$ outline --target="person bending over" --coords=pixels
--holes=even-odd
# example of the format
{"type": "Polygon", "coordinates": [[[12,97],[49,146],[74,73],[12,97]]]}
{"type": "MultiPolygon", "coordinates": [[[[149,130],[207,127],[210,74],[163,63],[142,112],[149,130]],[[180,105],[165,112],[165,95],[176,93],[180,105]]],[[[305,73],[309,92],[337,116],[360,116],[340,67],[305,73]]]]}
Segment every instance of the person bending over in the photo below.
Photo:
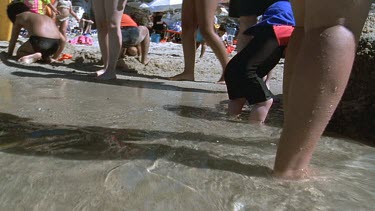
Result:
{"type": "Polygon", "coordinates": [[[149,29],[145,26],[138,26],[138,24],[128,15],[123,13],[122,17],[121,22],[122,45],[122,51],[120,55],[120,57],[124,57],[127,53],[134,54],[135,51],[138,56],[139,56],[141,63],[146,65],[149,61],[148,58],[148,54],[150,43],[149,29]]]}
{"type": "Polygon", "coordinates": [[[273,102],[272,95],[266,84],[262,78],[268,74],[278,63],[283,54],[285,48],[295,25],[292,9],[289,1],[281,0],[266,8],[263,15],[262,21],[246,30],[245,34],[252,37],[249,43],[234,57],[229,62],[225,71],[225,79],[230,101],[228,107],[228,113],[232,116],[236,116],[240,114],[247,99],[249,104],[253,106],[250,114],[249,121],[253,123],[263,123],[273,102]]]}
{"type": "Polygon", "coordinates": [[[22,45],[20,47],[17,51],[17,55],[18,61],[29,64],[38,61],[42,61],[48,63],[59,57],[65,46],[65,38],[60,32],[53,20],[47,16],[34,13],[30,11],[30,8],[23,3],[18,2],[9,4],[7,8],[7,14],[9,18],[13,23],[13,27],[8,49],[8,55],[12,56],[14,51],[17,39],[22,28],[25,28],[28,32],[30,36],[29,40],[22,45]]]}

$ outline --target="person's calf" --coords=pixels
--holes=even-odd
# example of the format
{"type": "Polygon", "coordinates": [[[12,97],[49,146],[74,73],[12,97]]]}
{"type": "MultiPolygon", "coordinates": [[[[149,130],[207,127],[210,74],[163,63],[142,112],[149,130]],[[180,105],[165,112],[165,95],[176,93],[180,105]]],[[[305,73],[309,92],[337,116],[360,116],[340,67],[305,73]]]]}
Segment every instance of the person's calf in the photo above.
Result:
{"type": "Polygon", "coordinates": [[[242,109],[246,101],[246,99],[244,98],[238,98],[236,99],[230,100],[228,106],[228,116],[231,117],[237,117],[242,111],[242,109]]]}
{"type": "Polygon", "coordinates": [[[252,109],[250,113],[249,120],[250,123],[259,124],[263,124],[273,103],[273,99],[272,98],[268,100],[260,103],[255,104],[252,109]]]}

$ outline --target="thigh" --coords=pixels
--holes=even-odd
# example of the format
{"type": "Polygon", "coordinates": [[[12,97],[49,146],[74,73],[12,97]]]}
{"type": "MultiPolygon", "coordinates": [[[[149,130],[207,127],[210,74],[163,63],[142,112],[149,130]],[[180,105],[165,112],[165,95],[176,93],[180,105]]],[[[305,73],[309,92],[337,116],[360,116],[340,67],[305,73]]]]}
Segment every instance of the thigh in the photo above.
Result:
{"type": "Polygon", "coordinates": [[[291,2],[295,19],[296,23],[296,27],[302,27],[304,26],[305,18],[305,8],[306,0],[291,0],[291,2]]]}
{"type": "Polygon", "coordinates": [[[193,26],[196,27],[197,25],[197,14],[195,8],[196,8],[195,1],[196,0],[184,0],[182,4],[182,8],[181,19],[183,27],[189,26],[193,26]]]}
{"type": "Polygon", "coordinates": [[[95,13],[95,21],[100,23],[106,20],[105,7],[105,0],[92,0],[94,15],[95,13]]]}
{"type": "Polygon", "coordinates": [[[139,39],[137,43],[139,44],[143,41],[148,37],[149,37],[149,31],[147,27],[145,26],[138,26],[139,32],[139,39]]]}
{"type": "Polygon", "coordinates": [[[215,15],[219,1],[217,0],[195,0],[196,8],[196,13],[198,25],[199,25],[202,31],[203,31],[205,27],[207,29],[212,28],[213,31],[214,29],[214,23],[215,15]]]}
{"type": "Polygon", "coordinates": [[[29,40],[23,44],[18,48],[17,53],[16,52],[17,57],[21,57],[27,55],[35,53],[35,51],[32,46],[29,40]]]}
{"type": "Polygon", "coordinates": [[[306,2],[305,8],[306,12],[305,27],[307,31],[318,28],[335,26],[338,25],[342,25],[346,27],[350,30],[359,38],[365,21],[368,15],[369,10],[371,6],[372,1],[368,0],[328,0],[330,1],[322,0],[305,0],[306,2]]]}
{"type": "Polygon", "coordinates": [[[120,26],[121,18],[126,4],[127,0],[105,0],[104,6],[106,17],[106,21],[112,23],[116,24],[116,25],[120,26]]]}

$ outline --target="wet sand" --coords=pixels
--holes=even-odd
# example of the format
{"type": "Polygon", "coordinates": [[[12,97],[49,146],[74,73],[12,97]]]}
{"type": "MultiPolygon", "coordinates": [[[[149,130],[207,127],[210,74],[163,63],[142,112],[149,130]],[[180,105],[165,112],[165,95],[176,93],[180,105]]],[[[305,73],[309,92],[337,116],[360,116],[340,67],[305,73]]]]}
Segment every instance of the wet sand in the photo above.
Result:
{"type": "MultiPolygon", "coordinates": [[[[220,78],[220,67],[212,52],[208,51],[203,58],[197,60],[197,82],[176,82],[165,79],[182,71],[183,60],[181,45],[152,43],[150,54],[151,62],[146,67],[133,58],[126,58],[127,68],[118,71],[118,80],[110,82],[97,81],[85,75],[100,68],[97,47],[68,47],[66,52],[74,55],[76,62],[66,61],[60,64],[46,65],[39,64],[23,65],[5,58],[6,44],[2,43],[0,59],[0,210],[20,210],[24,209],[45,210],[291,210],[311,210],[326,209],[348,210],[355,209],[370,210],[374,208],[375,149],[346,139],[323,136],[311,165],[320,170],[315,178],[293,183],[274,179],[270,176],[281,128],[282,117],[281,102],[276,102],[265,127],[257,127],[246,124],[248,112],[244,112],[242,120],[235,121],[226,118],[227,96],[225,86],[214,83],[220,78]]],[[[271,83],[272,92],[279,97],[281,93],[282,63],[277,68],[271,83]]]]}

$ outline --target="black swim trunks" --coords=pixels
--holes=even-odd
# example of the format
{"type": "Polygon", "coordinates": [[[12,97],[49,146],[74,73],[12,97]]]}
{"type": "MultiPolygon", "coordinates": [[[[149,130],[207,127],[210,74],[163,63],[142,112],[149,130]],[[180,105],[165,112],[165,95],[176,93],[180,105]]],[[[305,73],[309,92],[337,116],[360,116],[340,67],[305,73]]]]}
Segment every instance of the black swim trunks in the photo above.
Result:
{"type": "Polygon", "coordinates": [[[55,39],[42,37],[36,36],[30,36],[29,41],[35,52],[40,52],[42,55],[42,60],[46,60],[50,57],[55,53],[56,53],[59,47],[60,41],[60,39],[55,39]]]}
{"type": "Polygon", "coordinates": [[[128,27],[123,27],[121,28],[122,38],[122,47],[126,48],[131,47],[132,47],[136,46],[139,39],[140,33],[139,28],[134,26],[130,26],[128,27]]]}
{"type": "Polygon", "coordinates": [[[240,98],[246,98],[250,105],[266,101],[274,97],[268,88],[262,78],[268,74],[278,63],[283,54],[285,46],[280,46],[277,40],[272,26],[259,26],[257,30],[254,30],[254,37],[247,46],[231,59],[226,68],[224,75],[225,80],[229,97],[232,100],[240,98]]]}
{"type": "Polygon", "coordinates": [[[229,4],[229,16],[231,17],[235,17],[237,18],[243,16],[254,16],[252,15],[258,16],[262,14],[263,14],[264,10],[274,3],[280,0],[231,0],[229,4]]]}

